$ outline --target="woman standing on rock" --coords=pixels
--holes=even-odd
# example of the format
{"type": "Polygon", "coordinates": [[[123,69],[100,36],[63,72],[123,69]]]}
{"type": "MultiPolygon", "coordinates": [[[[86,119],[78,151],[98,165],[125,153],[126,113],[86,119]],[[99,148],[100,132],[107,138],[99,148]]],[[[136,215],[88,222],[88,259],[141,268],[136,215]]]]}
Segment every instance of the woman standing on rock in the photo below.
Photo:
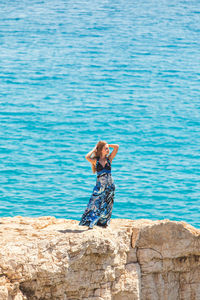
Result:
{"type": "Polygon", "coordinates": [[[94,188],[88,204],[86,209],[80,221],[79,225],[87,225],[91,230],[95,224],[102,227],[106,227],[109,225],[114,201],[115,184],[111,174],[111,165],[112,161],[117,153],[119,148],[119,144],[108,144],[104,141],[99,141],[92,151],[89,152],[85,157],[92,165],[92,169],[93,173],[97,172],[96,184],[94,188]],[[109,147],[115,148],[109,156],[109,147]],[[94,154],[92,159],[91,156],[92,154],[94,154]]]}

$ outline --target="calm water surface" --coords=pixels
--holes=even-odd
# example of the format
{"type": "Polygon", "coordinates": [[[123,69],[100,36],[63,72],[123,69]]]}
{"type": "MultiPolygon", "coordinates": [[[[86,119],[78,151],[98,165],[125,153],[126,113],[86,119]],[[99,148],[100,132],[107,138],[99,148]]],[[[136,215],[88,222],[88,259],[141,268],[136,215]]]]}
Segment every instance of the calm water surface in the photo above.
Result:
{"type": "Polygon", "coordinates": [[[112,164],[112,172],[116,187],[115,201],[112,218],[182,220],[200,228],[200,169],[199,165],[200,95],[200,1],[155,1],[124,1],[120,0],[104,1],[91,0],[85,1],[60,0],[28,1],[0,1],[0,187],[0,217],[17,215],[36,217],[46,215],[79,220],[90,198],[96,179],[85,156],[99,140],[105,140],[109,143],[118,143],[120,148],[112,164]]]}

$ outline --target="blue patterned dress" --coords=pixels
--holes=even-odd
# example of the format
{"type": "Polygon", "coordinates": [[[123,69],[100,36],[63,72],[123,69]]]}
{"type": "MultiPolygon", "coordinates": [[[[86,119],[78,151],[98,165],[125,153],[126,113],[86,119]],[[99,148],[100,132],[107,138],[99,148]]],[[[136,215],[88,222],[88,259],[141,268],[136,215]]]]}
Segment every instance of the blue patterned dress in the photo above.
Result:
{"type": "Polygon", "coordinates": [[[109,159],[107,156],[107,162],[104,167],[100,163],[97,157],[96,167],[97,173],[96,184],[94,188],[88,204],[86,209],[81,218],[79,225],[88,226],[91,228],[95,225],[106,227],[109,225],[114,201],[115,186],[114,181],[111,174],[111,164],[109,159]]]}

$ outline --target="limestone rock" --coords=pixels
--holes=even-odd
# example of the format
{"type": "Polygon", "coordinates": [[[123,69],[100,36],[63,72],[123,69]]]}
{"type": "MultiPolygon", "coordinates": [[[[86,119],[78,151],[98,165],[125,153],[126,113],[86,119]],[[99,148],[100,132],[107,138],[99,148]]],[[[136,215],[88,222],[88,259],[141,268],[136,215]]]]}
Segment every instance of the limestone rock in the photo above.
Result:
{"type": "Polygon", "coordinates": [[[167,220],[158,221],[142,220],[112,219],[110,224],[106,229],[96,226],[91,230],[84,226],[78,226],[79,221],[62,219],[51,217],[30,218],[17,216],[13,218],[8,217],[0,218],[0,244],[1,248],[0,263],[0,300],[77,300],[81,299],[90,300],[200,300],[200,231],[183,222],[175,222],[167,220]]]}

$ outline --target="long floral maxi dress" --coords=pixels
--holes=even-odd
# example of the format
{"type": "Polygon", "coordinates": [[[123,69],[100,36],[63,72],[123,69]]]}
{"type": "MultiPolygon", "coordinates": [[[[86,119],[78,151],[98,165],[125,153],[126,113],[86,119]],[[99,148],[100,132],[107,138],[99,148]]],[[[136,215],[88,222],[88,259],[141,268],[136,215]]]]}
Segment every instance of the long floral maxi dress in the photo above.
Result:
{"type": "Polygon", "coordinates": [[[114,201],[115,186],[114,181],[111,174],[111,164],[109,159],[107,156],[107,162],[104,167],[99,163],[99,158],[97,158],[96,168],[97,172],[96,184],[94,188],[87,207],[84,212],[80,221],[79,225],[88,226],[91,228],[95,225],[106,227],[109,225],[113,207],[114,201]]]}

